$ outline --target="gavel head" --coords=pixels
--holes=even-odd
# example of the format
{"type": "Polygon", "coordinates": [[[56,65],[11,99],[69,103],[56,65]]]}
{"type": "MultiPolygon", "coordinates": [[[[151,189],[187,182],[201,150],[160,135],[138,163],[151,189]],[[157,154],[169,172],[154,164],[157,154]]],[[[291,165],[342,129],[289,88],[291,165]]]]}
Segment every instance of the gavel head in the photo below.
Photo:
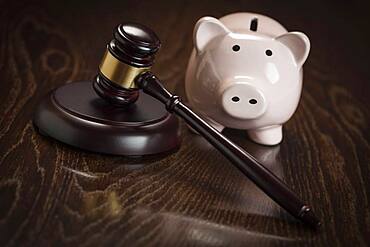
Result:
{"type": "Polygon", "coordinates": [[[136,101],[139,95],[139,91],[135,84],[135,78],[142,73],[149,70],[154,62],[155,54],[160,48],[160,41],[156,34],[150,29],[140,24],[133,23],[119,24],[113,32],[113,38],[108,45],[100,65],[98,75],[94,78],[93,85],[94,89],[98,95],[114,105],[123,106],[130,104],[136,101]]]}

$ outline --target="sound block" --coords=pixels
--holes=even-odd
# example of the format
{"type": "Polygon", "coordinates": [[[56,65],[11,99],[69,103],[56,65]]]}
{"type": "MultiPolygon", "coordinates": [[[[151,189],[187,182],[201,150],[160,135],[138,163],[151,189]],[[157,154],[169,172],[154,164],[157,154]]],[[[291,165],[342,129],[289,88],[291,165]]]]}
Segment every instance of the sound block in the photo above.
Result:
{"type": "Polygon", "coordinates": [[[40,104],[36,110],[33,121],[40,133],[72,146],[95,152],[110,154],[130,156],[131,155],[136,156],[156,154],[170,151],[178,147],[180,143],[179,123],[177,118],[167,112],[164,105],[155,99],[141,92],[138,100],[133,105],[122,107],[113,106],[102,99],[94,92],[91,81],[83,81],[70,83],[60,87],[50,93],[40,104]]]}

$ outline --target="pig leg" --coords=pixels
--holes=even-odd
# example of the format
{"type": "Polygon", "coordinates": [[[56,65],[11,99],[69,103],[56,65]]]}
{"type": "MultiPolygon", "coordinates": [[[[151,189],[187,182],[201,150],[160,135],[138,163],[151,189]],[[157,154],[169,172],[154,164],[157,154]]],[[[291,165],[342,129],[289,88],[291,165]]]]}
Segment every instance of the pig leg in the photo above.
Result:
{"type": "MultiPolygon", "coordinates": [[[[207,117],[202,116],[202,120],[203,119],[210,125],[220,132],[222,132],[222,131],[225,127],[211,119],[207,117]]],[[[195,130],[191,127],[192,126],[187,125],[189,129],[193,132],[197,134],[200,134],[195,130]]]]}
{"type": "Polygon", "coordinates": [[[282,125],[273,125],[275,126],[264,127],[264,128],[248,130],[248,134],[249,136],[254,142],[265,145],[274,145],[279,144],[282,140],[282,125]]]}

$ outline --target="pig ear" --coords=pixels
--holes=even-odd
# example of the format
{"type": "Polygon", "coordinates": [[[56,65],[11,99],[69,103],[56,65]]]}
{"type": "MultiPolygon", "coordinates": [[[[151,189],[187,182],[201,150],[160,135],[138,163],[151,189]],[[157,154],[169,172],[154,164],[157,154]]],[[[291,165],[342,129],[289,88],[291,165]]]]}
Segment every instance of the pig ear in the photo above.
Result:
{"type": "Polygon", "coordinates": [[[218,19],[211,17],[202,17],[196,24],[194,30],[193,38],[195,46],[197,52],[201,52],[208,43],[214,38],[221,35],[225,35],[230,32],[218,19]]]}
{"type": "Polygon", "coordinates": [[[283,44],[289,48],[293,54],[294,57],[296,62],[299,67],[303,65],[307,58],[309,53],[310,47],[310,42],[308,38],[304,33],[298,32],[291,32],[284,34],[275,38],[275,39],[283,44]]]}

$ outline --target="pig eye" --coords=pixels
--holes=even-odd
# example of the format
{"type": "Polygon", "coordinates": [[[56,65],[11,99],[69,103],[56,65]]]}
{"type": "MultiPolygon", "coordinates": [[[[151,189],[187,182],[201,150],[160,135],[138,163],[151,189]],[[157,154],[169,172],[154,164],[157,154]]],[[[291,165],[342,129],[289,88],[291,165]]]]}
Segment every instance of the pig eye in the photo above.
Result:
{"type": "Polygon", "coordinates": [[[268,49],[268,50],[265,51],[265,54],[268,56],[272,56],[272,51],[268,49]]]}
{"type": "Polygon", "coordinates": [[[233,96],[231,100],[234,102],[237,102],[241,99],[237,96],[234,96],[234,98],[233,96]]]}
{"type": "Polygon", "coordinates": [[[234,52],[238,52],[240,50],[240,46],[238,45],[234,45],[232,48],[232,49],[234,52]]]}

